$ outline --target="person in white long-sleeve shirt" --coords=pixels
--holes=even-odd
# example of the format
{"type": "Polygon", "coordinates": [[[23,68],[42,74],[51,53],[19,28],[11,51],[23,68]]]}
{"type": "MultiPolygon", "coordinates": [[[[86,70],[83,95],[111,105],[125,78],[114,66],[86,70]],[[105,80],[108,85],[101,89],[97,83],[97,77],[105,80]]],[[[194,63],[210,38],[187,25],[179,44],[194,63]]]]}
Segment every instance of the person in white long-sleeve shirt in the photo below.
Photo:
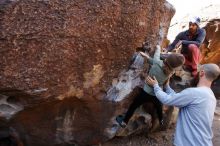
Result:
{"type": "Polygon", "coordinates": [[[150,85],[154,87],[154,91],[156,96],[163,104],[168,105],[179,107],[179,113],[176,127],[174,143],[175,146],[212,146],[212,139],[213,135],[212,130],[212,124],[214,116],[214,113],[216,105],[216,99],[213,92],[210,87],[213,81],[220,75],[220,71],[219,67],[215,64],[205,64],[201,66],[199,73],[199,81],[196,88],[188,88],[179,93],[175,93],[174,89],[170,89],[169,82],[165,85],[165,92],[159,87],[156,79],[151,77],[146,77],[146,82],[150,85]]]}

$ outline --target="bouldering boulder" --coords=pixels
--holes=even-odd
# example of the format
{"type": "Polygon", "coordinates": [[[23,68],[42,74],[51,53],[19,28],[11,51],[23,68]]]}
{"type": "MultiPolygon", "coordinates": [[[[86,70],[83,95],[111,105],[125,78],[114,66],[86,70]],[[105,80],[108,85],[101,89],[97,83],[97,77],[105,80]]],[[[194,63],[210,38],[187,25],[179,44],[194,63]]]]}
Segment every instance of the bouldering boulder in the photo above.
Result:
{"type": "Polygon", "coordinates": [[[209,63],[213,63],[220,64],[220,29],[219,31],[220,23],[220,18],[218,19],[213,19],[209,21],[208,22],[204,28],[205,28],[206,32],[206,37],[204,42],[201,48],[202,52],[202,57],[201,64],[209,63]]]}
{"type": "Polygon", "coordinates": [[[127,100],[134,88],[140,84],[140,79],[139,75],[141,68],[137,69],[133,68],[128,70],[129,61],[136,48],[141,46],[143,42],[148,41],[152,47],[151,54],[154,50],[154,46],[162,41],[166,34],[171,18],[174,13],[174,9],[170,4],[163,0],[156,1],[152,0],[142,0],[138,1],[132,0],[124,1],[114,0],[116,1],[108,0],[104,1],[98,0],[85,0],[67,1],[55,0],[51,1],[41,0],[38,1],[34,0],[2,0],[0,4],[0,50],[1,54],[0,59],[0,116],[7,119],[8,125],[13,127],[17,131],[25,145],[29,146],[78,145],[91,145],[100,143],[114,137],[116,132],[112,126],[116,115],[124,110],[131,101],[127,100]]]}

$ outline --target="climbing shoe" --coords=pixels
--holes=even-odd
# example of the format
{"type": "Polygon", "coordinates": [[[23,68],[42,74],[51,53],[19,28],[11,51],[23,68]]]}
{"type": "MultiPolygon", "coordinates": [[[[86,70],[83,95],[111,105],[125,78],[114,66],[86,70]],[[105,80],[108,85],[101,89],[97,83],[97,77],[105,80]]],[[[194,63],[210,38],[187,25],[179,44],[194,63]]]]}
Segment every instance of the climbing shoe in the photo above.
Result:
{"type": "Polygon", "coordinates": [[[125,128],[127,124],[123,121],[124,117],[121,115],[120,115],[116,117],[116,120],[119,125],[123,128],[125,128]]]}
{"type": "Polygon", "coordinates": [[[161,120],[160,123],[161,126],[165,125],[164,124],[164,120],[161,120]]]}

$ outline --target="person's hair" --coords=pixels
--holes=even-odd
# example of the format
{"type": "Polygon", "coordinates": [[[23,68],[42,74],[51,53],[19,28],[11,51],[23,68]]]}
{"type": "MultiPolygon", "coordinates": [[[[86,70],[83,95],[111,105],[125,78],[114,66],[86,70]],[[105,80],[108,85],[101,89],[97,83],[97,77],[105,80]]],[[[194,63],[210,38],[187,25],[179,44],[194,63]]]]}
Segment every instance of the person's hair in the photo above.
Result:
{"type": "Polygon", "coordinates": [[[185,57],[181,54],[173,53],[175,54],[169,54],[167,58],[163,60],[164,65],[163,68],[163,72],[167,75],[168,75],[173,72],[174,72],[174,70],[178,67],[182,66],[183,65],[185,61],[185,57]]]}
{"type": "Polygon", "coordinates": [[[218,65],[214,64],[206,64],[202,65],[202,66],[204,70],[205,74],[205,75],[208,80],[213,81],[219,77],[220,73],[220,69],[218,65]]]}

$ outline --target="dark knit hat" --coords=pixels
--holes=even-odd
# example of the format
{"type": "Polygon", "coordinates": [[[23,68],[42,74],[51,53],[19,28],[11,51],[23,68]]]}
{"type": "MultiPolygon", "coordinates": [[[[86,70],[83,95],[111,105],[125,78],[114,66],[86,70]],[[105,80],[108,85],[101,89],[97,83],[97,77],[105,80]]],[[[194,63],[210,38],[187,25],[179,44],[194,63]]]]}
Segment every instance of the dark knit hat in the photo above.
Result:
{"type": "Polygon", "coordinates": [[[170,54],[166,59],[166,63],[169,67],[173,69],[177,67],[182,66],[185,62],[185,58],[182,54],[178,54],[174,53],[176,54],[170,54]]]}

